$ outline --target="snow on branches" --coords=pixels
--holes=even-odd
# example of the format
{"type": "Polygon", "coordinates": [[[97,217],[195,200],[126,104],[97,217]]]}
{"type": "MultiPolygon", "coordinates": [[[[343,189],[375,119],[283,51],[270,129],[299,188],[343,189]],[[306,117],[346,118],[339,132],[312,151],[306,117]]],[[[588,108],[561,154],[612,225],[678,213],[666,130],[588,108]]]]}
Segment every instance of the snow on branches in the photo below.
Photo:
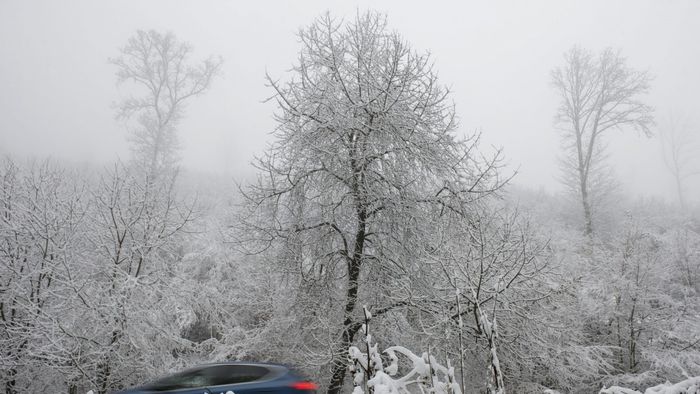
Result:
{"type": "Polygon", "coordinates": [[[401,346],[391,346],[383,351],[389,359],[389,365],[384,367],[381,354],[378,350],[378,344],[372,344],[372,337],[369,331],[370,312],[364,306],[365,322],[362,329],[366,351],[364,352],[355,346],[351,346],[348,350],[350,365],[350,371],[353,377],[353,394],[407,394],[411,392],[409,387],[416,386],[425,394],[462,394],[461,389],[455,378],[454,370],[448,359],[446,367],[440,363],[427,351],[420,356],[401,346]],[[402,376],[397,376],[399,371],[399,359],[397,352],[411,362],[411,370],[402,376]]]}

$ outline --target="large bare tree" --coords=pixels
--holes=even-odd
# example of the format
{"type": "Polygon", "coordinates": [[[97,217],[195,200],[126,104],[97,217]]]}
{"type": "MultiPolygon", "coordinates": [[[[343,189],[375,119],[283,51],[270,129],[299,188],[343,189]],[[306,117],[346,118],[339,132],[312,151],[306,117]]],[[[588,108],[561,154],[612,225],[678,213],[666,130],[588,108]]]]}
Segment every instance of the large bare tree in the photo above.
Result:
{"type": "Polygon", "coordinates": [[[594,232],[592,200],[592,194],[601,190],[592,190],[597,179],[604,177],[604,144],[603,135],[614,129],[632,128],[650,136],[650,127],[653,123],[652,108],[638,98],[649,90],[650,75],[646,72],[635,70],[627,66],[626,60],[619,51],[608,48],[596,55],[582,47],[576,46],[564,54],[564,65],[553,70],[552,75],[552,84],[562,100],[556,116],[556,123],[562,134],[565,152],[562,160],[565,180],[580,197],[583,210],[584,224],[584,233],[590,237],[594,232]]]}
{"type": "MultiPolygon", "coordinates": [[[[315,298],[308,308],[326,311],[317,314],[329,329],[328,333],[316,337],[332,337],[329,350],[328,393],[335,394],[340,391],[346,374],[347,352],[363,322],[358,305],[367,304],[375,317],[411,302],[411,290],[407,284],[430,266],[423,263],[437,252],[430,243],[451,218],[466,216],[481,199],[497,190],[502,183],[498,176],[499,155],[485,159],[477,150],[477,135],[463,141],[457,138],[455,114],[448,90],[439,84],[428,55],[417,53],[397,34],[389,30],[384,16],[376,13],[360,14],[349,23],[338,23],[327,14],[299,33],[302,48],[290,82],[282,83],[268,77],[278,108],[274,144],[256,163],[261,174],[258,183],[244,191],[249,207],[242,233],[248,252],[266,254],[271,259],[287,266],[284,272],[297,272],[299,285],[324,283],[316,288],[324,297],[315,298]]],[[[301,310],[302,314],[314,314],[313,310],[301,310]]]]}
{"type": "Polygon", "coordinates": [[[171,33],[163,34],[153,30],[147,31],[138,30],[122,49],[119,57],[110,60],[117,68],[118,82],[133,82],[143,94],[123,100],[118,106],[117,118],[124,119],[135,117],[137,124],[133,131],[132,147],[135,161],[152,177],[162,170],[172,168],[177,161],[177,142],[176,127],[183,115],[186,103],[190,98],[203,94],[211,85],[212,79],[221,71],[222,59],[211,56],[197,65],[190,63],[192,48],[189,44],[180,41],[171,33]]]}

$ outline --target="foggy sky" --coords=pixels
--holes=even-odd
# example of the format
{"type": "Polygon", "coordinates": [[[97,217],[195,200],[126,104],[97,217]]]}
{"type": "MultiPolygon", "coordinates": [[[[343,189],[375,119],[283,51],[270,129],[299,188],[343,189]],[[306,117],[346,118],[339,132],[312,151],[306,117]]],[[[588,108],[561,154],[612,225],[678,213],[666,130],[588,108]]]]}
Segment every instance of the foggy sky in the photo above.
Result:
{"type": "MultiPolygon", "coordinates": [[[[482,130],[485,144],[503,147],[510,168],[520,168],[516,183],[554,191],[559,190],[557,160],[560,139],[551,123],[559,101],[550,84],[550,70],[562,64],[562,54],[575,43],[596,51],[608,46],[622,49],[631,67],[649,70],[655,77],[647,102],[655,107],[659,125],[672,113],[688,116],[700,135],[700,1],[499,1],[493,2],[385,1],[381,2],[301,1],[14,1],[0,0],[0,154],[39,157],[49,156],[80,162],[107,163],[117,158],[128,159],[127,131],[114,117],[113,103],[123,98],[125,89],[115,86],[115,69],[106,59],[118,55],[118,50],[138,28],[173,32],[181,40],[192,43],[196,60],[215,53],[224,57],[224,77],[216,80],[208,93],[191,101],[179,131],[184,168],[227,174],[239,178],[251,173],[251,157],[263,151],[274,127],[272,119],[273,105],[261,102],[272,94],[264,80],[265,72],[284,79],[300,48],[295,32],[327,10],[337,17],[352,18],[357,10],[375,9],[387,13],[389,25],[420,51],[431,51],[441,82],[451,87],[462,131],[482,130]]],[[[627,192],[651,196],[674,197],[670,175],[664,170],[658,141],[629,132],[615,133],[609,141],[611,161],[627,192]]],[[[700,194],[700,176],[693,180],[690,199],[700,194]]]]}

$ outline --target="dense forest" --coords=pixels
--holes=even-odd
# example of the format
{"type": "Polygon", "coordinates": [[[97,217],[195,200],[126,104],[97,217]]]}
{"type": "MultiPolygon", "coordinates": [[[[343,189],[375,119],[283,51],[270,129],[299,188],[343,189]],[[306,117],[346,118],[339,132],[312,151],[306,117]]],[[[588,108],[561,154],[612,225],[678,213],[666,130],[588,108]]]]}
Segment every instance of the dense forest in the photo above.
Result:
{"type": "Polygon", "coordinates": [[[31,160],[7,155],[0,165],[0,377],[5,393],[104,393],[134,385],[192,365],[223,360],[268,361],[293,365],[329,392],[384,392],[367,383],[398,356],[383,349],[399,346],[398,367],[386,368],[389,375],[409,373],[412,356],[423,357],[450,381],[445,393],[591,393],[615,385],[637,390],[700,376],[700,204],[686,189],[698,179],[696,130],[658,126],[644,96],[653,88],[653,77],[616,49],[593,50],[573,45],[551,69],[551,88],[561,100],[544,129],[556,129],[561,138],[561,181],[567,191],[553,193],[516,184],[518,174],[503,167],[508,153],[481,144],[482,135],[461,129],[452,99],[448,81],[441,80],[429,54],[417,51],[388,25],[382,13],[360,13],[344,21],[325,14],[299,32],[299,54],[287,75],[267,77],[276,125],[269,147],[253,163],[256,178],[245,182],[179,167],[178,127],[188,107],[217,82],[223,60],[214,56],[198,62],[189,45],[171,33],[139,30],[111,60],[119,84],[134,94],[116,105],[116,116],[130,126],[125,132],[133,151],[130,159],[107,166],[81,166],[55,159],[31,160]],[[658,138],[676,188],[675,202],[625,195],[607,161],[606,138],[612,131],[658,138]]]}

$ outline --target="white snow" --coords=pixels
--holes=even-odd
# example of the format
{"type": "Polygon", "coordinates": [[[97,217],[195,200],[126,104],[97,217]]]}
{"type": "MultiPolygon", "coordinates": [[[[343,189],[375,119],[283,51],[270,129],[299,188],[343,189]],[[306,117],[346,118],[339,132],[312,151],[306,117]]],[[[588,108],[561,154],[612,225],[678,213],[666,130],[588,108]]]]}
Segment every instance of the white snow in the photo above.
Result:
{"type": "Polygon", "coordinates": [[[609,388],[604,388],[600,390],[599,394],[700,394],[700,376],[696,376],[685,380],[675,384],[668,382],[652,387],[646,389],[643,393],[638,391],[617,386],[613,386],[609,388]]]}

